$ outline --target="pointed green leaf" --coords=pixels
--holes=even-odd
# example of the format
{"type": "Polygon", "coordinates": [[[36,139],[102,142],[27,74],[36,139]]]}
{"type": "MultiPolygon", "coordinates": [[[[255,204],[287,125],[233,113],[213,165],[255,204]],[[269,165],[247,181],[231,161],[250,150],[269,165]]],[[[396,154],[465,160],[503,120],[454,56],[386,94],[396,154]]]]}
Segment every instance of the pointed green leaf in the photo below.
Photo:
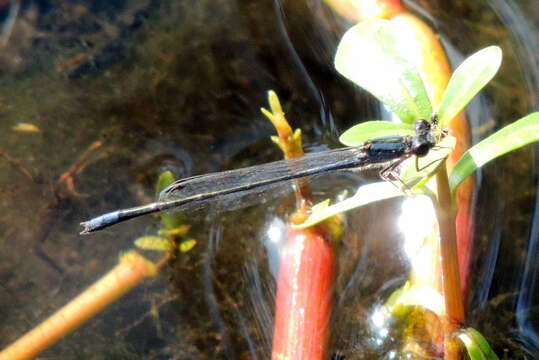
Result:
{"type": "Polygon", "coordinates": [[[335,67],[341,74],[369,92],[381,101],[405,123],[411,124],[418,119],[427,119],[431,116],[432,108],[422,80],[416,68],[402,56],[403,51],[399,47],[399,34],[389,21],[376,19],[364,21],[348,30],[343,37],[338,47],[335,59],[335,67]]]}
{"type": "Polygon", "coordinates": [[[458,186],[465,178],[469,176],[478,168],[490,161],[513,150],[517,149],[533,142],[539,141],[539,112],[535,112],[505,127],[477,144],[471,148],[465,153],[454,167],[450,175],[449,180],[451,191],[454,192],[458,186]]]}
{"type": "Polygon", "coordinates": [[[468,354],[469,358],[472,360],[486,360],[485,356],[484,355],[478,345],[476,345],[468,335],[463,333],[458,336],[461,341],[464,345],[468,354]]]}
{"type": "Polygon", "coordinates": [[[462,342],[465,346],[469,356],[471,360],[500,360],[491,348],[487,340],[482,336],[480,332],[472,328],[467,328],[459,333],[458,337],[462,342]]]}
{"type": "Polygon", "coordinates": [[[502,58],[502,50],[497,46],[491,46],[478,51],[464,60],[454,72],[444,93],[438,112],[440,124],[442,128],[446,126],[496,74],[501,64],[502,58]]]}
{"type": "Polygon", "coordinates": [[[345,131],[339,138],[340,142],[348,146],[360,146],[366,141],[373,138],[397,135],[416,135],[413,129],[410,125],[401,123],[395,123],[387,121],[367,121],[354,126],[345,131]]]}
{"type": "Polygon", "coordinates": [[[483,353],[486,357],[487,359],[492,360],[499,360],[499,359],[490,346],[487,340],[480,332],[473,328],[467,328],[466,331],[472,338],[474,341],[480,348],[483,353]]]}

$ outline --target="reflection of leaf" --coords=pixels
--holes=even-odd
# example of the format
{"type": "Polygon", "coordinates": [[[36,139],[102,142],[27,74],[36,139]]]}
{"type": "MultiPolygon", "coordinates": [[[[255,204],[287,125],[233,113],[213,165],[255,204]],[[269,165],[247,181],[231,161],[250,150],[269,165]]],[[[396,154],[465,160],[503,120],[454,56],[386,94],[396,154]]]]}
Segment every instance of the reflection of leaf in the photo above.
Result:
{"type": "Polygon", "coordinates": [[[535,112],[503,128],[480,142],[468,150],[460,159],[451,172],[449,180],[451,191],[454,192],[458,186],[465,178],[473,173],[478,168],[490,161],[513,150],[517,149],[531,143],[539,140],[539,112],[535,112]]]}
{"type": "Polygon", "coordinates": [[[407,124],[388,122],[390,121],[367,121],[354,126],[345,131],[338,140],[345,145],[350,146],[359,146],[369,139],[388,136],[394,136],[415,135],[415,132],[411,126],[407,124]]]}
{"type": "Polygon", "coordinates": [[[418,119],[427,119],[431,116],[432,108],[422,80],[417,70],[401,54],[403,49],[399,48],[399,34],[389,21],[376,19],[364,21],[348,30],[340,41],[335,58],[335,67],[341,74],[369,92],[381,101],[405,123],[411,124],[418,119]]]}
{"type": "Polygon", "coordinates": [[[502,58],[502,52],[500,48],[496,46],[491,46],[478,51],[464,60],[462,64],[456,69],[451,77],[442,99],[438,112],[441,128],[445,127],[494,76],[500,67],[502,58]]]}

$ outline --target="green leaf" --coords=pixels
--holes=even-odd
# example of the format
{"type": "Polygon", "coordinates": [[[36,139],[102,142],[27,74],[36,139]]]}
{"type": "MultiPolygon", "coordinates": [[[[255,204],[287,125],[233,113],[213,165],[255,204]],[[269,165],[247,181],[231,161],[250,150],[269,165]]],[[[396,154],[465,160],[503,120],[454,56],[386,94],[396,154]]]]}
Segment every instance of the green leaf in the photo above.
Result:
{"type": "Polygon", "coordinates": [[[314,225],[331,217],[358,207],[367,205],[374,202],[406,195],[393,184],[386,182],[378,182],[362,186],[358,190],[355,195],[349,198],[330,206],[329,204],[329,200],[319,203],[312,207],[312,211],[310,215],[303,224],[295,225],[292,227],[303,229],[314,225]]]}
{"type": "Polygon", "coordinates": [[[354,126],[345,131],[339,138],[340,142],[348,146],[360,146],[366,141],[373,138],[397,135],[415,135],[413,128],[407,124],[388,122],[390,121],[367,121],[354,126]]]}
{"type": "Polygon", "coordinates": [[[440,125],[443,129],[496,74],[501,64],[502,58],[502,50],[497,46],[490,46],[479,51],[464,60],[454,72],[444,93],[438,112],[440,125]]]}
{"type": "MultiPolygon", "coordinates": [[[[166,229],[172,229],[176,228],[180,226],[184,223],[184,215],[180,213],[172,214],[168,214],[165,212],[161,212],[160,215],[161,222],[161,226],[166,229]]],[[[165,171],[159,175],[156,185],[156,195],[158,196],[162,191],[176,180],[172,172],[170,171],[165,171]]]]}
{"type": "Polygon", "coordinates": [[[491,348],[487,340],[476,330],[472,328],[467,328],[459,333],[458,337],[465,346],[469,356],[471,360],[500,360],[491,348]]]}
{"type": "Polygon", "coordinates": [[[477,144],[468,150],[460,159],[451,172],[449,179],[450,190],[454,192],[458,186],[465,178],[469,176],[478,168],[490,161],[502,155],[531,143],[539,140],[539,112],[535,112],[505,127],[477,144]]]}
{"type": "Polygon", "coordinates": [[[184,241],[183,241],[179,244],[179,248],[180,252],[185,253],[189,251],[194,248],[195,245],[196,247],[197,241],[193,239],[189,239],[184,241]]]}
{"type": "Polygon", "coordinates": [[[411,124],[418,119],[427,119],[431,116],[432,108],[422,80],[417,70],[401,54],[405,52],[399,48],[399,33],[388,20],[377,19],[364,21],[348,30],[344,35],[338,47],[335,59],[335,68],[344,76],[369,92],[381,101],[405,123],[411,124]]]}

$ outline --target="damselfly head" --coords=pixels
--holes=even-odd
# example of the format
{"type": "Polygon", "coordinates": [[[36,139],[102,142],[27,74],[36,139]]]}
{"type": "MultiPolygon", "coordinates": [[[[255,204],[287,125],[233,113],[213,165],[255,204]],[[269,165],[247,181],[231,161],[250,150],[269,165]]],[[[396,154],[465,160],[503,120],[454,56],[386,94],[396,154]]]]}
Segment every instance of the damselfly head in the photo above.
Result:
{"type": "Polygon", "coordinates": [[[429,132],[425,133],[417,136],[412,139],[411,148],[412,153],[418,157],[422,157],[427,155],[430,150],[436,145],[436,140],[434,136],[429,132]]]}
{"type": "Polygon", "coordinates": [[[448,129],[442,129],[438,128],[439,119],[437,113],[433,113],[428,121],[421,119],[414,121],[414,129],[418,137],[419,136],[425,135],[430,132],[435,138],[437,142],[438,142],[445,138],[448,134],[448,129]]]}

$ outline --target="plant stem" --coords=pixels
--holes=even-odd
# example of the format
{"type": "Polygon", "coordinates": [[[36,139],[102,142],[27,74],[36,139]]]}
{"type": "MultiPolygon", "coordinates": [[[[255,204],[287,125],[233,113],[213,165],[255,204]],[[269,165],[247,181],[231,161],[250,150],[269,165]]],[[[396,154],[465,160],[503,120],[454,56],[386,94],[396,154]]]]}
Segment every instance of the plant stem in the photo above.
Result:
{"type": "Polygon", "coordinates": [[[317,228],[313,227],[308,229],[289,229],[287,242],[282,250],[281,262],[277,284],[276,308],[272,354],[271,360],[323,360],[328,358],[327,353],[329,336],[330,318],[333,303],[334,271],[334,255],[332,247],[317,228]]]}
{"type": "Polygon", "coordinates": [[[445,342],[445,359],[458,359],[460,350],[458,345],[452,336],[460,329],[465,320],[463,301],[461,292],[456,234],[455,219],[456,210],[453,205],[453,201],[450,193],[446,166],[443,164],[436,177],[437,185],[438,202],[436,211],[440,230],[440,240],[442,271],[444,295],[446,307],[446,318],[444,322],[445,342]]]}
{"type": "Polygon", "coordinates": [[[134,251],[130,251],[122,256],[118,264],[103,277],[70,302],[39,325],[20,338],[7,348],[0,352],[0,360],[14,360],[31,359],[92,317],[97,313],[112,303],[146,278],[155,274],[159,267],[164,264],[166,260],[161,261],[157,266],[134,251]]]}
{"type": "MultiPolygon", "coordinates": [[[[322,360],[327,358],[327,349],[329,337],[329,322],[333,303],[334,263],[334,252],[328,240],[330,232],[318,226],[302,230],[289,228],[287,241],[281,251],[281,258],[277,288],[274,333],[272,352],[272,360],[322,360]]],[[[272,140],[283,151],[285,160],[304,156],[300,130],[293,131],[286,118],[276,92],[269,91],[268,96],[271,112],[265,109],[260,110],[272,122],[278,133],[272,140]]],[[[303,221],[309,210],[312,196],[308,180],[299,178],[295,183],[297,206],[297,212],[288,220],[293,223],[303,221]]]]}
{"type": "MultiPolygon", "coordinates": [[[[261,112],[272,122],[279,136],[272,136],[271,139],[282,151],[285,159],[291,159],[304,156],[302,145],[301,129],[293,130],[288,121],[282,109],[279,98],[273,90],[268,90],[268,100],[271,111],[261,107],[261,112]]],[[[313,199],[308,181],[304,179],[295,179],[294,182],[298,210],[305,212],[309,210],[309,202],[313,199]]]]}

